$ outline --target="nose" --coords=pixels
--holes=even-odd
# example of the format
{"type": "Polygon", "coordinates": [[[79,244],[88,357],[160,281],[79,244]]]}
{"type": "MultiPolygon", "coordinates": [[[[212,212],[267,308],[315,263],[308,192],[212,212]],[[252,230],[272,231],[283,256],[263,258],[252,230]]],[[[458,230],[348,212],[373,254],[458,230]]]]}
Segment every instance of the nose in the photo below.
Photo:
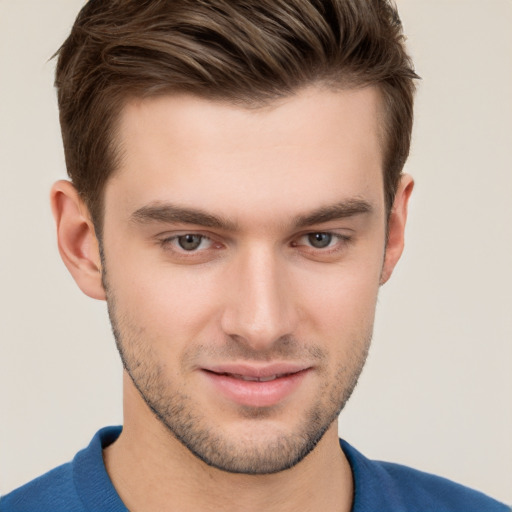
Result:
{"type": "Polygon", "coordinates": [[[253,349],[262,351],[271,348],[274,343],[283,338],[293,334],[297,326],[298,315],[288,274],[286,262],[270,248],[262,247],[252,247],[237,258],[230,270],[227,298],[222,315],[222,329],[226,334],[253,349]]]}

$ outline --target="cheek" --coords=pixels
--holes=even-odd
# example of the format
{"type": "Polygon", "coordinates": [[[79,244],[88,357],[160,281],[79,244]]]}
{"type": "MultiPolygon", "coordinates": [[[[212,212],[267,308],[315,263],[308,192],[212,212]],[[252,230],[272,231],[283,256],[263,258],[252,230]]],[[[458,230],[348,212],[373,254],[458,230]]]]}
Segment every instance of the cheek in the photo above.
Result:
{"type": "Polygon", "coordinates": [[[123,268],[119,267],[111,270],[107,261],[108,273],[108,284],[115,297],[117,313],[130,319],[131,324],[141,329],[156,342],[161,339],[166,343],[178,344],[180,340],[195,337],[214,322],[217,315],[216,310],[217,300],[220,290],[214,286],[215,280],[213,276],[207,276],[206,272],[192,272],[185,267],[174,267],[170,265],[143,264],[142,254],[141,257],[123,258],[123,268]]]}
{"type": "MultiPolygon", "coordinates": [[[[188,344],[195,339],[221,340],[222,336],[220,329],[223,308],[229,307],[230,287],[235,279],[231,266],[218,262],[199,266],[175,265],[154,258],[153,253],[136,245],[125,247],[113,243],[105,250],[108,284],[115,297],[117,313],[128,319],[133,327],[144,332],[155,344],[175,347],[181,344],[188,344]]],[[[371,329],[377,297],[382,260],[381,252],[374,238],[371,243],[361,244],[353,254],[341,263],[329,264],[306,262],[300,265],[290,262],[282,270],[286,273],[287,289],[283,296],[297,311],[301,319],[294,334],[300,339],[314,338],[320,342],[334,339],[352,339],[371,329]]]]}
{"type": "Polygon", "coordinates": [[[352,261],[348,261],[338,265],[333,265],[325,268],[323,272],[313,271],[302,274],[297,294],[305,307],[317,320],[317,327],[336,332],[361,328],[365,325],[372,324],[377,300],[382,262],[382,257],[378,256],[378,251],[374,251],[374,258],[355,257],[352,261]]]}
{"type": "Polygon", "coordinates": [[[322,339],[329,340],[336,347],[343,351],[349,349],[352,344],[356,344],[360,341],[365,341],[372,333],[378,290],[378,286],[373,282],[361,288],[360,283],[355,284],[346,279],[340,279],[335,286],[321,293],[309,293],[307,307],[313,331],[322,339]]]}

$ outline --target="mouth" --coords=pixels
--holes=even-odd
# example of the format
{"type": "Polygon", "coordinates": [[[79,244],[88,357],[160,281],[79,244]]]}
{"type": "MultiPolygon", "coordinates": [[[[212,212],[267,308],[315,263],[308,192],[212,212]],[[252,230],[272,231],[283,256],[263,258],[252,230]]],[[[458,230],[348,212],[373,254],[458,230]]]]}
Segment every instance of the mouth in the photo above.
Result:
{"type": "MultiPolygon", "coordinates": [[[[249,382],[269,382],[281,378],[290,376],[298,372],[293,372],[277,374],[266,376],[255,376],[239,374],[225,372],[221,373],[211,372],[216,374],[221,375],[235,379],[237,379],[249,382]]],[[[208,369],[204,371],[209,371],[208,369]]]]}
{"type": "Polygon", "coordinates": [[[282,403],[298,392],[302,383],[312,371],[312,367],[294,364],[273,364],[265,366],[239,365],[231,365],[203,368],[202,372],[217,397],[219,395],[224,399],[239,405],[254,407],[268,407],[282,403]]]}

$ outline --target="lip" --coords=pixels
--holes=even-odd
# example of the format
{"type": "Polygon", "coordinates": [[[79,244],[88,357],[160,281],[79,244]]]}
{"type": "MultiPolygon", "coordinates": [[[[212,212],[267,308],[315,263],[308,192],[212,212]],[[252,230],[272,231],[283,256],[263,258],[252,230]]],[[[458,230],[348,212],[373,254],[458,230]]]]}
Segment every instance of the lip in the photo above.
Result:
{"type": "Polygon", "coordinates": [[[262,365],[236,364],[229,364],[212,366],[201,369],[202,373],[214,388],[218,392],[225,398],[240,405],[252,407],[268,407],[277,405],[295,392],[312,368],[304,365],[289,363],[274,363],[262,365]]]}

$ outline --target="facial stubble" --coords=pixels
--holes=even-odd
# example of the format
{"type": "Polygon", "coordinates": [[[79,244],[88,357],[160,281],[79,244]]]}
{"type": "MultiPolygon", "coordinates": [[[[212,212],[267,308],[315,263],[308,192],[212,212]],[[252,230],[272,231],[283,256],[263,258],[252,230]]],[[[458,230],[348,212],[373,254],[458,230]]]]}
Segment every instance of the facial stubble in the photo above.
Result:
{"type": "MultiPolygon", "coordinates": [[[[118,311],[116,298],[107,281],[105,262],[103,257],[102,279],[107,298],[108,313],[116,343],[124,368],[144,402],[169,433],[194,455],[208,465],[227,472],[254,475],[277,473],[293,467],[304,459],[315,447],[338,416],[354,390],[367,357],[372,331],[371,327],[355,340],[348,360],[339,365],[332,380],[323,379],[324,383],[319,390],[317,400],[307,409],[300,412],[302,419],[293,432],[278,431],[269,437],[264,422],[272,418],[275,413],[274,407],[239,407],[239,416],[256,426],[245,431],[239,431],[237,439],[223,434],[223,429],[215,423],[215,418],[209,418],[203,414],[200,406],[186,390],[177,385],[178,376],[170,374],[156,354],[152,343],[145,334],[145,329],[133,324],[128,316],[118,311]]],[[[258,353],[229,336],[221,356],[235,360],[271,360],[274,356],[286,360],[297,360],[301,357],[316,361],[320,374],[329,356],[321,347],[302,344],[290,337],[277,340],[268,352],[258,353]]],[[[194,360],[195,354],[209,352],[218,357],[220,353],[211,347],[197,346],[184,355],[184,359],[194,360]]]]}

